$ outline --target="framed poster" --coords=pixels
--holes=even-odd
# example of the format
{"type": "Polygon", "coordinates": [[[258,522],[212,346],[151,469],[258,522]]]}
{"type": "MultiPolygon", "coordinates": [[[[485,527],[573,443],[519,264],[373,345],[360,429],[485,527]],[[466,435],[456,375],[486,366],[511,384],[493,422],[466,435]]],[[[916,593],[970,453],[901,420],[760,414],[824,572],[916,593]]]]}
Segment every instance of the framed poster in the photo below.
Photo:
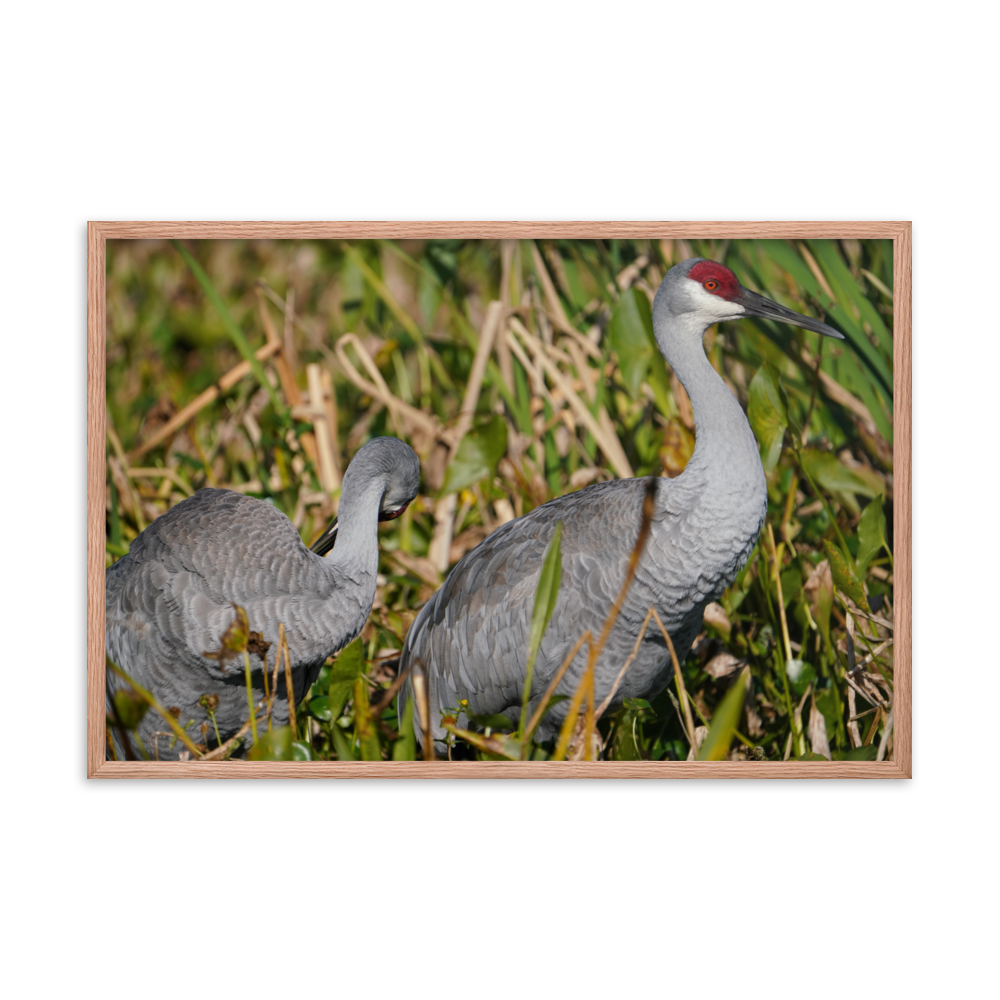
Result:
{"type": "MultiPolygon", "coordinates": [[[[707,223],[707,222],[551,223],[88,223],[88,776],[576,776],[626,777],[725,776],[912,776],[911,725],[911,608],[912,608],[910,553],[911,553],[911,461],[912,400],[911,349],[911,223],[707,223]],[[887,438],[884,432],[887,420],[890,426],[891,454],[882,454],[883,482],[885,469],[891,470],[892,516],[892,554],[869,555],[864,567],[873,567],[874,581],[892,577],[891,697],[865,712],[841,713],[852,729],[849,743],[879,744],[880,760],[834,760],[825,762],[785,759],[772,761],[768,768],[747,767],[748,760],[684,761],[683,748],[652,744],[652,740],[640,747],[641,738],[634,748],[679,757],[677,760],[552,761],[553,760],[507,761],[507,760],[440,761],[196,761],[169,763],[155,761],[107,761],[107,738],[104,718],[104,670],[102,639],[104,633],[104,602],[101,595],[102,574],[99,561],[107,550],[106,351],[107,240],[175,239],[183,248],[198,248],[191,240],[377,240],[399,247],[400,241],[436,241],[446,248],[445,240],[520,241],[515,248],[521,259],[522,275],[527,276],[529,288],[521,288],[530,322],[519,323],[516,307],[503,316],[515,325],[495,336],[499,354],[485,359],[491,364],[504,361],[501,349],[509,336],[515,361],[505,358],[511,367],[528,372],[528,391],[532,400],[524,428],[530,437],[530,426],[539,424],[538,448],[528,454],[528,465],[541,479],[539,502],[577,488],[589,476],[598,478],[628,479],[630,474],[653,474],[640,468],[648,441],[640,447],[628,439],[624,448],[620,441],[607,436],[608,425],[597,420],[591,428],[582,409],[573,410],[573,395],[579,401],[585,389],[560,384],[560,377],[581,373],[572,367],[580,362],[576,355],[603,343],[602,336],[619,339],[612,348],[614,355],[600,355],[600,364],[606,366],[613,359],[618,371],[608,389],[618,393],[616,404],[609,400],[604,412],[613,411],[613,421],[628,419],[622,397],[637,388],[648,396],[645,419],[657,437],[657,460],[663,463],[662,475],[680,472],[685,461],[685,434],[693,441],[695,430],[689,412],[682,411],[686,397],[681,388],[656,384],[654,371],[643,368],[642,350],[630,355],[626,334],[611,334],[608,322],[614,307],[629,295],[650,297],[668,266],[692,254],[690,248],[711,248],[703,254],[719,253],[738,270],[740,257],[734,248],[765,240],[779,241],[798,255],[797,263],[805,268],[800,284],[814,278],[820,290],[814,301],[829,306],[836,321],[838,296],[847,324],[851,321],[851,305],[842,305],[846,292],[843,286],[835,287],[837,261],[828,262],[812,241],[841,241],[836,253],[856,273],[866,261],[850,259],[855,241],[892,240],[891,289],[879,275],[864,267],[868,287],[881,288],[872,292],[872,303],[881,296],[882,315],[891,316],[891,368],[886,366],[884,343],[882,349],[881,390],[891,381],[892,413],[887,415],[878,382],[873,379],[874,391],[848,376],[824,374],[821,357],[803,357],[803,341],[793,341],[803,363],[814,363],[817,384],[825,397],[873,430],[872,440],[881,441],[884,452],[887,438]],[[593,272],[582,282],[572,270],[576,260],[572,241],[584,241],[597,247],[610,271],[614,287],[609,291],[609,309],[602,327],[590,342],[586,340],[587,308],[592,304],[577,301],[584,291],[593,292],[593,272]],[[555,469],[568,440],[575,451],[572,471],[555,469]],[[579,444],[586,439],[590,447],[590,466],[587,466],[588,454],[579,444]],[[544,451],[549,444],[555,449],[547,465],[544,451]],[[105,545],[101,545],[98,532],[104,522],[105,545]],[[580,424],[576,439],[571,438],[575,420],[580,424]],[[563,343],[573,342],[573,356],[563,343]],[[548,367],[542,361],[542,354],[548,354],[548,367]],[[891,574],[883,566],[891,559],[891,574]],[[542,348],[537,356],[533,351],[534,346],[542,348]],[[664,412],[671,405],[670,420],[664,412]],[[592,455],[599,455],[601,461],[595,463],[592,455]]],[[[823,745],[821,737],[812,738],[806,731],[814,718],[818,723],[824,714],[815,706],[822,682],[818,673],[831,664],[818,664],[813,668],[802,651],[804,635],[788,631],[787,617],[793,614],[786,595],[781,595],[789,613],[776,613],[769,648],[781,663],[781,680],[793,685],[779,692],[796,704],[789,703],[793,713],[798,711],[799,727],[792,726],[784,751],[786,757],[801,757],[796,751],[823,745]],[[812,671],[791,676],[785,668],[797,662],[812,671]]],[[[451,545],[470,521],[467,517],[455,517],[467,506],[466,514],[472,513],[472,521],[483,498],[465,488],[465,500],[456,499],[462,493],[440,494],[443,484],[434,480],[432,492],[437,495],[426,500],[445,503],[447,518],[434,518],[434,510],[427,511],[431,523],[448,524],[448,538],[430,537],[420,558],[437,561],[445,572],[462,550],[451,545]]],[[[413,431],[412,421],[420,419],[409,412],[432,411],[423,399],[404,412],[399,379],[408,380],[405,367],[398,370],[392,399],[381,418],[386,433],[410,437],[413,431]]],[[[353,344],[325,344],[327,350],[347,359],[337,373],[355,380],[358,391],[371,387],[376,379],[353,344]]],[[[876,317],[855,309],[853,319],[865,342],[852,342],[855,353],[867,351],[869,367],[874,372],[880,363],[877,350],[868,350],[873,343],[878,349],[879,333],[868,320],[876,317]]],[[[865,510],[875,500],[877,485],[869,475],[867,493],[860,487],[861,507],[854,498],[854,510],[850,490],[833,491],[847,507],[851,522],[857,526],[862,507],[865,510]]],[[[759,557],[766,561],[768,552],[780,562],[788,528],[788,517],[779,526],[778,542],[763,542],[759,557]]],[[[505,502],[508,508],[514,505],[500,497],[490,498],[480,528],[502,521],[505,502]]],[[[342,469],[322,467],[317,463],[317,477],[325,489],[336,483],[342,469]]],[[[700,715],[703,709],[709,716],[700,720],[709,724],[717,704],[708,705],[696,691],[689,700],[700,715]]],[[[869,609],[872,619],[857,618],[843,612],[853,602],[847,601],[835,610],[837,619],[873,622],[881,617],[873,606],[869,609]]],[[[788,576],[788,586],[806,587],[810,581],[806,562],[801,564],[805,571],[788,576]]],[[[696,732],[699,728],[682,720],[691,714],[688,704],[676,717],[684,732],[696,732]]],[[[270,349],[264,344],[265,358],[284,357],[289,351],[284,343],[270,349]]],[[[808,509],[811,503],[797,504],[793,484],[787,506],[795,514],[808,509]]],[[[487,319],[485,303],[468,313],[476,326],[487,319]]],[[[853,473],[857,481],[866,480],[865,455],[853,473]]],[[[420,373],[417,372],[409,388],[410,397],[419,396],[420,373]]],[[[818,653],[822,645],[818,626],[810,634],[818,653]]],[[[778,584],[787,577],[784,569],[773,575],[776,594],[778,584]]],[[[185,414],[164,414],[163,427],[185,414]]],[[[512,299],[510,287],[504,291],[507,307],[519,304],[512,299]]],[[[848,559],[858,559],[857,545],[853,549],[846,542],[848,559]]],[[[646,433],[639,424],[629,426],[636,436],[646,433]]],[[[812,419],[815,404],[806,408],[806,424],[812,419]]],[[[801,481],[817,468],[806,464],[801,481]]],[[[752,371],[746,381],[732,389],[746,391],[752,371]]],[[[640,705],[635,710],[640,727],[644,717],[640,705]]],[[[404,314],[396,317],[405,326],[406,310],[394,303],[404,314]]],[[[794,545],[794,536],[788,538],[785,557],[794,545]]],[[[380,298],[383,313],[391,291],[380,298]]],[[[320,438],[321,417],[315,425],[315,436],[320,438]]],[[[853,686],[844,687],[844,698],[852,695],[853,686]]],[[[497,259],[503,256],[501,248],[493,243],[497,259]]],[[[723,677],[724,663],[713,667],[723,677]]],[[[367,288],[377,288],[378,274],[367,288]]],[[[600,414],[601,404],[598,402],[590,408],[600,414]]],[[[863,661],[865,650],[859,647],[858,660],[863,661]]],[[[220,381],[223,391],[234,383],[220,381]]],[[[491,377],[482,372],[477,376],[489,382],[491,377]]],[[[466,386],[455,386],[459,398],[466,386]]],[[[873,451],[872,468],[880,461],[873,451]]],[[[740,274],[745,285],[753,279],[740,274]]],[[[803,614],[809,601],[801,599],[803,614]]],[[[811,345],[822,339],[811,335],[811,345]]],[[[849,454],[843,457],[851,471],[849,454]]],[[[142,471],[132,464],[128,472],[142,471]]],[[[789,281],[797,277],[788,271],[789,281]]],[[[837,443],[825,442],[828,449],[837,443]]],[[[509,387],[516,397],[516,386],[509,387]]]]}

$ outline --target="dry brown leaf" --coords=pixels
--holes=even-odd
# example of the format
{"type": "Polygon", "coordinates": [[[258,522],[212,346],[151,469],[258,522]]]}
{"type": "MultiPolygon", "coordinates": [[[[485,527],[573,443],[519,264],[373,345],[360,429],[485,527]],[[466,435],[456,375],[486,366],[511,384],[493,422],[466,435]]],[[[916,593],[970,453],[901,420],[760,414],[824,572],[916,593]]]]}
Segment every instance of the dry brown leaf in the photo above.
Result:
{"type": "Polygon", "coordinates": [[[387,553],[387,557],[405,570],[436,589],[440,585],[441,577],[434,563],[429,559],[412,555],[403,551],[398,550],[387,553]]]}
{"type": "Polygon", "coordinates": [[[704,669],[711,677],[718,680],[729,676],[734,673],[743,661],[727,652],[721,652],[707,662],[704,669]]]}
{"type": "Polygon", "coordinates": [[[569,481],[569,485],[571,489],[579,489],[596,481],[601,477],[603,471],[599,468],[580,468],[571,474],[569,481]]]}
{"type": "Polygon", "coordinates": [[[731,631],[731,624],[725,611],[721,605],[716,602],[711,602],[706,607],[704,611],[703,620],[705,624],[710,625],[722,632],[728,637],[731,631]]]}
{"type": "Polygon", "coordinates": [[[707,736],[710,728],[706,726],[697,726],[694,731],[694,744],[691,748],[686,759],[689,761],[695,760],[702,744],[707,736]]]}
{"type": "Polygon", "coordinates": [[[825,719],[822,713],[816,707],[815,698],[812,698],[808,728],[808,737],[813,753],[821,755],[832,760],[826,729],[825,719]]]}

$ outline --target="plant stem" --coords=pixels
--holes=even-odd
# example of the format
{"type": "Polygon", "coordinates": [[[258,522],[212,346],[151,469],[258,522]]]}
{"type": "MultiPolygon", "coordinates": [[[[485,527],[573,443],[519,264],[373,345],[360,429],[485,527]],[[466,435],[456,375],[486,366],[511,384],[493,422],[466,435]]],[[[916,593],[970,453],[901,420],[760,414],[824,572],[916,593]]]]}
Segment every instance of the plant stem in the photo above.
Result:
{"type": "Polygon", "coordinates": [[[249,715],[252,726],[252,736],[254,745],[258,743],[258,738],[254,705],[249,654],[245,649],[243,653],[245,664],[245,678],[249,711],[249,715]]]}

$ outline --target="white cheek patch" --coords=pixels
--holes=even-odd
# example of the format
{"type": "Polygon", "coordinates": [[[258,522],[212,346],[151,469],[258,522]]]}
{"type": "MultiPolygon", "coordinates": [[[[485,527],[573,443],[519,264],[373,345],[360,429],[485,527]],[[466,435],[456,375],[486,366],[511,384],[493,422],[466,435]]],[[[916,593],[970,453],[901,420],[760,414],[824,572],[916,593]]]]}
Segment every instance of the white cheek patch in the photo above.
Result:
{"type": "Polygon", "coordinates": [[[736,318],[745,315],[745,308],[738,303],[729,301],[706,290],[699,282],[689,279],[691,283],[691,297],[697,305],[698,312],[712,318],[713,322],[736,318]]]}

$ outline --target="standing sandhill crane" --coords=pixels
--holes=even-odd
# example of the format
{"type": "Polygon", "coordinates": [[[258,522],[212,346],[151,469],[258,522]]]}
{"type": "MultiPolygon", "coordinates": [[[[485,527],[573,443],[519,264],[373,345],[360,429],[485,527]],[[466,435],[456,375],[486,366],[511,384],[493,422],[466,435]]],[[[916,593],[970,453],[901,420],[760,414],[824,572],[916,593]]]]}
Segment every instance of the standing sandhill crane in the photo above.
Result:
{"type": "MultiPolygon", "coordinates": [[[[745,317],[765,317],[843,340],[840,333],[820,321],[800,315],[742,287],[733,272],[717,263],[694,257],[673,267],[660,285],[653,304],[653,327],[660,349],[690,397],[696,423],[696,448],[683,473],[673,480],[655,478],[655,505],[648,540],[623,607],[595,669],[595,697],[599,704],[609,693],[618,671],[633,649],[649,607],[656,608],[682,661],[701,625],[704,608],[730,584],[748,559],[766,515],[766,484],[756,441],[741,406],[706,357],[702,338],[710,324],[745,317]]],[[[444,739],[439,713],[469,703],[458,722],[465,727],[468,715],[506,714],[515,722],[520,716],[532,611],[544,554],[557,523],[562,520],[562,579],[558,600],[536,662],[528,711],[530,717],[553,675],[586,629],[596,637],[624,581],[627,564],[637,540],[648,479],[628,479],[597,484],[549,502],[499,528],[460,561],[442,587],[422,609],[406,637],[401,664],[426,675],[433,738],[444,739]]],[[[669,654],[660,629],[649,629],[611,704],[661,692],[672,674],[669,654]]],[[[546,715],[536,733],[543,742],[556,736],[568,705],[562,701],[546,715]]],[[[587,663],[586,646],[574,660],[557,691],[573,693],[587,663]]]]}
{"type": "MultiPolygon", "coordinates": [[[[344,476],[338,519],[309,550],[288,518],[270,504],[226,489],[202,489],[157,518],[131,544],[129,554],[106,571],[106,656],[169,707],[179,707],[181,724],[205,722],[208,714],[198,701],[206,694],[219,696],[215,717],[222,741],[235,734],[249,718],[242,656],[226,664],[203,655],[220,649],[220,639],[234,619],[234,603],[245,609],[250,627],[271,644],[269,664],[274,667],[280,623],[284,624],[290,655],[296,701],[304,695],[326,658],[354,638],[364,625],[374,600],[378,562],[377,522],[398,517],[417,494],[420,474],[418,456],[402,441],[386,436],[369,441],[354,457],[344,476]]],[[[154,732],[168,728],[153,710],[148,712],[137,730],[152,756],[154,732]]],[[[254,652],[250,661],[256,701],[263,696],[263,658],[254,652]]],[[[275,701],[273,718],[280,723],[289,718],[284,682],[279,681],[279,700],[275,701]]],[[[159,739],[159,758],[176,758],[181,747],[165,750],[172,740],[159,739]]],[[[108,693],[125,684],[108,670],[108,693]]]]}

